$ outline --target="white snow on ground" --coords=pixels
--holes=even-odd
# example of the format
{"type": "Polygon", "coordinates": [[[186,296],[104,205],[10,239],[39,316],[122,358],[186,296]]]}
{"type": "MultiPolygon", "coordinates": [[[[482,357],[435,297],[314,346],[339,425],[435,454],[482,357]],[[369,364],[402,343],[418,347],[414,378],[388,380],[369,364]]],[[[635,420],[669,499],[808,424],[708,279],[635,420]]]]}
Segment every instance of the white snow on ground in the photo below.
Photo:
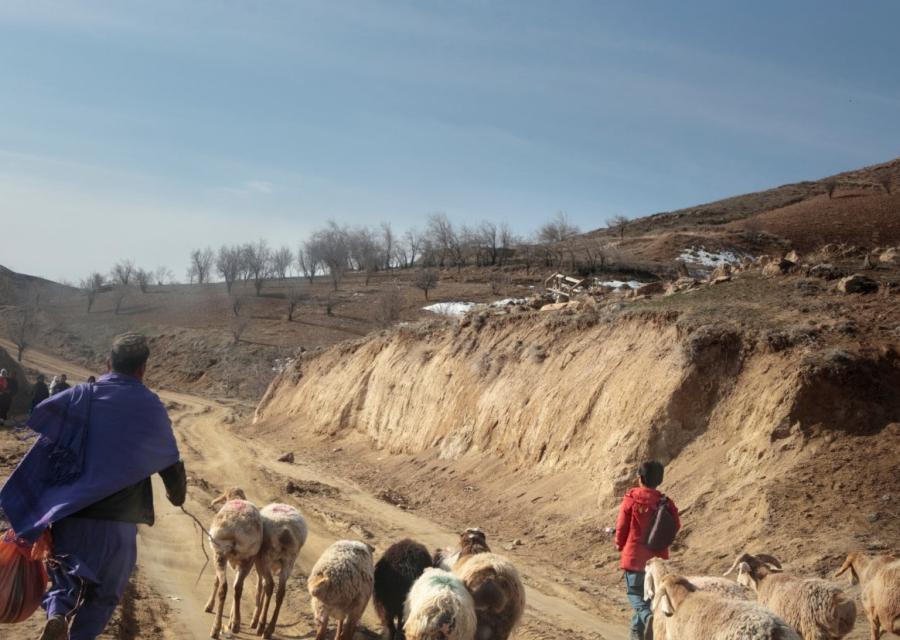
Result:
{"type": "Polygon", "coordinates": [[[725,250],[721,250],[717,252],[710,252],[702,248],[692,248],[683,251],[678,258],[686,263],[702,265],[708,267],[716,267],[725,264],[739,264],[744,256],[733,251],[725,250]]]}
{"type": "Polygon", "coordinates": [[[439,315],[452,316],[463,316],[478,305],[476,303],[466,302],[442,302],[423,307],[424,310],[432,312],[439,315]]]}
{"type": "Polygon", "coordinates": [[[594,283],[599,286],[606,286],[615,288],[619,288],[624,285],[625,285],[632,289],[636,289],[646,283],[643,283],[635,280],[627,281],[612,280],[608,281],[600,281],[598,280],[594,283]]]}
{"type": "Polygon", "coordinates": [[[523,298],[507,298],[492,302],[491,305],[493,307],[503,307],[511,305],[523,304],[527,301],[523,298]]]}

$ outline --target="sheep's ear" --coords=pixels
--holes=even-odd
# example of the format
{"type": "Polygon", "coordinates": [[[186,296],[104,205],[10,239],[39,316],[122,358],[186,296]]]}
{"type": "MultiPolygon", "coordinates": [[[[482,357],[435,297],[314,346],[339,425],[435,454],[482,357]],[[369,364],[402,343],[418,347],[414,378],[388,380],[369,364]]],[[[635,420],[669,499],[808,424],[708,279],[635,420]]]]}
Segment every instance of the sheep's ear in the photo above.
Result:
{"type": "Polygon", "coordinates": [[[223,493],[212,501],[210,503],[210,508],[214,508],[222,504],[224,504],[227,499],[227,495],[223,493]]]}
{"type": "Polygon", "coordinates": [[[663,589],[660,595],[659,603],[659,607],[664,615],[667,617],[671,617],[675,612],[675,608],[672,602],[667,590],[663,589]]]}
{"type": "Polygon", "coordinates": [[[653,573],[648,571],[645,576],[643,598],[646,601],[652,601],[654,596],[655,587],[653,573]]]}
{"type": "Polygon", "coordinates": [[[735,580],[741,585],[752,588],[755,591],[757,587],[757,583],[750,566],[747,562],[741,562],[738,566],[738,572],[735,580]]]}
{"type": "Polygon", "coordinates": [[[771,563],[766,562],[762,565],[771,573],[780,573],[784,571],[781,567],[771,563]]]}
{"type": "Polygon", "coordinates": [[[733,564],[722,576],[727,576],[737,569],[740,564],[746,564],[747,554],[740,554],[735,560],[733,564]]]}
{"type": "Polygon", "coordinates": [[[847,557],[839,570],[834,575],[834,577],[838,577],[845,573],[848,569],[850,570],[849,581],[852,586],[858,583],[858,576],[853,565],[853,563],[856,558],[856,554],[852,553],[847,555],[847,557]]]}

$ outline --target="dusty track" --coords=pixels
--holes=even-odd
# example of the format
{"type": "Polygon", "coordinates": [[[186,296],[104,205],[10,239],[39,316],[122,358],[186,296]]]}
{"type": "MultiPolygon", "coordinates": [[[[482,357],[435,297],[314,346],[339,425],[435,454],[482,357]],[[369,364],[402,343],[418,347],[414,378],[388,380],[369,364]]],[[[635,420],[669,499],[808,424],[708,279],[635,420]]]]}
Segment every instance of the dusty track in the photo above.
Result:
{"type": "MultiPolygon", "coordinates": [[[[337,538],[366,538],[379,549],[402,536],[414,537],[431,547],[450,544],[455,540],[454,532],[429,520],[387,504],[354,484],[304,460],[300,444],[264,442],[251,436],[248,416],[250,408],[238,403],[161,390],[160,397],[167,402],[191,481],[187,508],[207,522],[213,516],[206,506],[215,491],[230,485],[242,486],[257,504],[278,500],[294,503],[302,509],[310,525],[310,537],[301,555],[298,574],[292,578],[276,638],[311,638],[313,628],[304,580],[316,557],[337,538]],[[285,495],[284,487],[288,480],[311,489],[299,497],[285,495]],[[285,448],[292,448],[298,457],[294,465],[274,461],[285,448]]],[[[151,619],[137,622],[162,628],[160,633],[138,633],[136,637],[196,639],[207,638],[212,617],[202,612],[211,587],[212,571],[208,568],[199,584],[195,584],[204,560],[199,544],[200,534],[193,523],[165,500],[160,482],[155,482],[157,522],[153,528],[141,527],[139,538],[139,568],[152,593],[149,597],[162,600],[165,620],[151,619]]],[[[528,609],[524,623],[516,636],[519,640],[560,638],[614,640],[626,637],[625,618],[612,622],[574,605],[568,589],[546,578],[551,572],[535,560],[521,567],[528,587],[528,609]]],[[[84,380],[91,372],[46,354],[31,349],[25,353],[25,366],[46,372],[67,374],[73,381],[84,380]]],[[[244,619],[250,619],[253,585],[244,595],[244,619]]],[[[380,630],[371,607],[364,620],[370,629],[380,630]]],[[[245,630],[239,637],[253,637],[245,630]]],[[[0,346],[12,347],[1,339],[0,346]]],[[[357,637],[369,637],[363,630],[357,637]]]]}

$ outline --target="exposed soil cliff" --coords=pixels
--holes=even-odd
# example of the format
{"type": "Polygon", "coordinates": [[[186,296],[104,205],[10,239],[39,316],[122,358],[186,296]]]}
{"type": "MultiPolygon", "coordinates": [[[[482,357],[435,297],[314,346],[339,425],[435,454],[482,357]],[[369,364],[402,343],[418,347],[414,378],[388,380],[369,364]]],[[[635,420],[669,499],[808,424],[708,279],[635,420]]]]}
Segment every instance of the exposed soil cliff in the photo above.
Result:
{"type": "Polygon", "coordinates": [[[633,483],[636,463],[651,456],[668,464],[665,488],[684,509],[686,527],[677,547],[697,569],[717,570],[738,547],[765,548],[799,564],[823,570],[850,546],[881,548],[895,544],[899,533],[897,460],[900,442],[900,363],[893,348],[848,350],[827,344],[779,349],[756,334],[726,325],[689,326],[671,313],[645,313],[626,318],[560,323],[532,315],[466,319],[460,324],[414,326],[308,356],[277,377],[257,411],[260,426],[279,424],[292,433],[316,434],[365,458],[366,441],[377,448],[381,482],[401,483],[411,497],[431,499],[505,532],[533,531],[564,562],[616,572],[610,548],[573,554],[562,551],[598,541],[600,525],[611,524],[619,496],[633,483]],[[476,500],[460,496],[453,473],[482,492],[476,500]]]}

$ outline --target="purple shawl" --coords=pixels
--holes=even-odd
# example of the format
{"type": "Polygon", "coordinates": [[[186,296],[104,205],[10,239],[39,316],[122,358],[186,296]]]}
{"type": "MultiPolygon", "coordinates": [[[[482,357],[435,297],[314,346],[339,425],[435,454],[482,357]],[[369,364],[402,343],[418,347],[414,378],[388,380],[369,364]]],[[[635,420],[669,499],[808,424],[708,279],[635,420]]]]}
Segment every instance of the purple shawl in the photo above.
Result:
{"type": "Polygon", "coordinates": [[[41,436],[7,480],[0,493],[0,506],[18,537],[34,542],[50,524],[75,513],[176,463],[180,456],[167,412],[159,398],[136,379],[122,374],[112,373],[104,376],[94,385],[79,385],[44,401],[35,409],[27,425],[41,436]]]}

